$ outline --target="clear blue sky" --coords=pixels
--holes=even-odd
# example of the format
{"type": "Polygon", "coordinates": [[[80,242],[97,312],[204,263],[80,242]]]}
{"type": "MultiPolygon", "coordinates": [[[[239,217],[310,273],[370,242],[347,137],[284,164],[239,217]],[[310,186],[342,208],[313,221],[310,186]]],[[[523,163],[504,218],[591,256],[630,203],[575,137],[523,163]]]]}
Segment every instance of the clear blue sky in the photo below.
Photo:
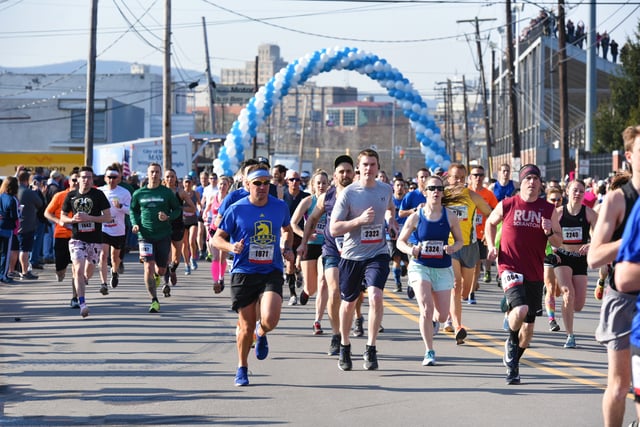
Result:
{"type": "MultiPolygon", "coordinates": [[[[218,76],[221,68],[237,68],[255,57],[259,43],[280,44],[282,57],[288,62],[322,48],[336,46],[352,46],[377,54],[399,69],[426,98],[433,98],[436,82],[465,75],[467,81],[478,79],[476,50],[471,33],[475,30],[472,24],[455,22],[476,17],[495,20],[481,23],[486,68],[490,65],[489,39],[499,49],[501,37],[496,29],[505,23],[505,4],[466,0],[447,3],[430,0],[412,3],[270,0],[172,0],[174,67],[204,71],[205,63],[201,17],[206,19],[212,70],[218,76]]],[[[18,67],[87,59],[91,0],[0,0],[0,67],[18,67]]],[[[126,61],[162,65],[164,0],[99,0],[98,59],[126,61]]],[[[611,2],[597,6],[597,30],[607,30],[620,45],[637,30],[640,13],[638,0],[611,2]]],[[[383,93],[378,84],[354,72],[335,71],[319,76],[316,80],[320,85],[357,86],[361,92],[383,93]]],[[[556,8],[556,2],[526,3],[520,17],[524,26],[543,8],[556,8]]],[[[583,3],[568,3],[567,18],[588,23],[588,7],[583,3]]]]}

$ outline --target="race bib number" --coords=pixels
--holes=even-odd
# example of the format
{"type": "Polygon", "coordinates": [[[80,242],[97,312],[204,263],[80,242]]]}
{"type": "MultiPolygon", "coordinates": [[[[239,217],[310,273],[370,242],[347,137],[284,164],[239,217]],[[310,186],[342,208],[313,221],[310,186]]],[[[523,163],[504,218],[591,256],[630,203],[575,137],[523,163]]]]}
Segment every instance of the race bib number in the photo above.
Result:
{"type": "Polygon", "coordinates": [[[455,212],[457,216],[460,221],[467,221],[469,218],[468,211],[468,207],[466,206],[451,206],[450,208],[455,212]]]}
{"type": "Polygon", "coordinates": [[[103,227],[107,227],[107,228],[111,227],[115,227],[117,225],[114,217],[113,219],[112,217],[111,221],[108,222],[103,224],[103,227]]]}
{"type": "Polygon", "coordinates": [[[267,245],[252,243],[249,248],[249,262],[257,264],[267,264],[272,263],[274,255],[274,245],[267,245]]]}
{"type": "Polygon", "coordinates": [[[503,289],[505,291],[513,287],[521,285],[524,283],[524,277],[522,274],[509,271],[504,271],[501,276],[501,280],[503,289]]]}
{"type": "Polygon", "coordinates": [[[444,248],[444,241],[425,241],[421,243],[420,254],[420,259],[432,259],[436,258],[439,259],[443,258],[444,248]]]}
{"type": "Polygon", "coordinates": [[[382,242],[383,238],[383,228],[381,224],[374,224],[370,225],[366,225],[362,226],[361,231],[361,244],[369,244],[378,243],[382,242]]]}
{"type": "Polygon", "coordinates": [[[153,244],[151,243],[140,241],[139,244],[139,250],[140,256],[141,258],[145,257],[149,257],[153,255],[153,244]]]}
{"type": "Polygon", "coordinates": [[[339,252],[341,255],[344,242],[344,237],[342,236],[337,236],[339,237],[335,237],[335,241],[338,252],[339,252]]]}
{"type": "Polygon", "coordinates": [[[95,223],[91,222],[85,222],[81,223],[78,223],[78,232],[82,233],[91,232],[95,231],[95,223]]]}
{"type": "Polygon", "coordinates": [[[563,243],[581,243],[583,238],[582,233],[582,227],[562,227],[563,243]]]}
{"type": "Polygon", "coordinates": [[[323,221],[317,223],[315,229],[315,233],[318,234],[323,234],[325,229],[326,224],[327,223],[323,221]]]}
{"type": "Polygon", "coordinates": [[[479,226],[477,225],[482,225],[483,220],[484,218],[482,214],[476,212],[475,216],[474,217],[474,225],[479,226]]]}

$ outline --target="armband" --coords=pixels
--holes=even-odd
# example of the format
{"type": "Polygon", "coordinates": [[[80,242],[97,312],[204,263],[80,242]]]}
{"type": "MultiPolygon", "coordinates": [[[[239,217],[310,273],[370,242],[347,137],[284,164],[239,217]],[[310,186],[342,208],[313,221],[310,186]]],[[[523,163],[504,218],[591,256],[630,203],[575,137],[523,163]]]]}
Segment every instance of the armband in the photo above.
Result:
{"type": "Polygon", "coordinates": [[[546,237],[550,237],[554,235],[555,231],[554,233],[554,230],[551,230],[551,232],[546,234],[545,233],[546,237]]]}

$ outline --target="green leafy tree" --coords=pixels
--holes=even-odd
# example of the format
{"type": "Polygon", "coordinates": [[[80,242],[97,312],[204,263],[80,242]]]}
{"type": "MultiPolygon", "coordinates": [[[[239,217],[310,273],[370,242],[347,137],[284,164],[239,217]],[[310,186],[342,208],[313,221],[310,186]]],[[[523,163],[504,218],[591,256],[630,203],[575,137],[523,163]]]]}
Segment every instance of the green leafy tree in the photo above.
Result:
{"type": "Polygon", "coordinates": [[[621,71],[619,75],[610,77],[611,97],[609,101],[600,105],[595,119],[595,132],[596,140],[593,146],[593,151],[597,153],[602,152],[610,152],[614,150],[622,150],[623,144],[621,133],[628,126],[640,124],[640,19],[635,36],[635,40],[628,39],[620,51],[621,71]]]}

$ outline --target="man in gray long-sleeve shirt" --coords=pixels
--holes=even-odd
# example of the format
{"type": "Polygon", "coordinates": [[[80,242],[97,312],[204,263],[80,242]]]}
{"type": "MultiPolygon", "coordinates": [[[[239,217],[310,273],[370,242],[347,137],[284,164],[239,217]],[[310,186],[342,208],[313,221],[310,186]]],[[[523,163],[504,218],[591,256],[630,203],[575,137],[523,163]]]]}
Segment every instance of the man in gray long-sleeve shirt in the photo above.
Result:
{"type": "Polygon", "coordinates": [[[34,280],[39,278],[28,270],[29,264],[29,255],[33,247],[35,230],[38,224],[37,210],[41,208],[43,204],[42,200],[34,190],[29,187],[30,173],[27,171],[21,171],[18,175],[19,186],[18,197],[20,203],[19,208],[20,223],[18,231],[18,240],[20,253],[19,258],[22,272],[19,277],[22,279],[34,280]]]}

